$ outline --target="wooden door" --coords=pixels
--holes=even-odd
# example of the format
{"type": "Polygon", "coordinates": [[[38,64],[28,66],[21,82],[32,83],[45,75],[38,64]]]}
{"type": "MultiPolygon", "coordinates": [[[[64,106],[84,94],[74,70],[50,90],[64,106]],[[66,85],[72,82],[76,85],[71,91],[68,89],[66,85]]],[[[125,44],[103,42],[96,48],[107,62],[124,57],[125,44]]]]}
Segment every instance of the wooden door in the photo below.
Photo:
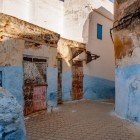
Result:
{"type": "Polygon", "coordinates": [[[82,61],[75,61],[74,63],[73,61],[72,72],[73,79],[72,82],[72,90],[73,100],[79,100],[83,98],[83,65],[82,61]]]}
{"type": "Polygon", "coordinates": [[[23,89],[24,93],[24,99],[25,103],[24,108],[24,114],[27,115],[40,110],[46,109],[46,93],[47,89],[46,78],[46,65],[47,67],[46,60],[44,59],[40,59],[29,57],[24,57],[23,65],[24,69],[24,85],[23,89]]]}

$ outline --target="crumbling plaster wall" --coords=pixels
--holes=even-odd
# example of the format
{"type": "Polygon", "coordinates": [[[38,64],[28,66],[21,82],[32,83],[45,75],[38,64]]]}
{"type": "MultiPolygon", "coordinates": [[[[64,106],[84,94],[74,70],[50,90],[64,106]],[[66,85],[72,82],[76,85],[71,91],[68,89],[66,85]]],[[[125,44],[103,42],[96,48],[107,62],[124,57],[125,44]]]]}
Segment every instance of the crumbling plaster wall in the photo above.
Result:
{"type": "MultiPolygon", "coordinates": [[[[127,26],[124,26],[124,28],[120,30],[116,30],[114,31],[115,37],[114,41],[115,43],[115,47],[116,67],[116,105],[115,109],[117,114],[124,118],[129,119],[133,121],[140,122],[140,56],[140,22],[138,18],[134,18],[131,23],[127,26]]],[[[134,12],[139,8],[140,10],[140,5],[139,0],[132,0],[134,1],[128,0],[123,1],[119,0],[115,0],[115,20],[118,20],[127,15],[134,12]]]]}
{"type": "Polygon", "coordinates": [[[14,140],[19,139],[24,140],[26,139],[26,135],[24,123],[23,114],[23,108],[24,104],[23,91],[22,89],[23,85],[23,74],[22,61],[22,57],[24,46],[24,41],[19,39],[15,39],[6,37],[2,37],[4,38],[1,38],[0,47],[0,70],[2,73],[2,84],[3,90],[0,86],[0,113],[1,117],[0,122],[0,139],[3,140],[7,140],[12,139],[14,140]]]}
{"type": "Polygon", "coordinates": [[[21,0],[23,1],[19,0],[13,0],[15,1],[7,0],[0,0],[0,4],[2,8],[1,12],[6,14],[14,16],[24,20],[29,21],[30,17],[30,9],[32,6],[32,2],[29,0],[21,0]]]}
{"type": "Polygon", "coordinates": [[[10,93],[4,89],[0,87],[0,119],[0,140],[20,140],[26,140],[26,134],[24,122],[23,115],[22,106],[20,105],[19,104],[14,96],[10,93]]]}

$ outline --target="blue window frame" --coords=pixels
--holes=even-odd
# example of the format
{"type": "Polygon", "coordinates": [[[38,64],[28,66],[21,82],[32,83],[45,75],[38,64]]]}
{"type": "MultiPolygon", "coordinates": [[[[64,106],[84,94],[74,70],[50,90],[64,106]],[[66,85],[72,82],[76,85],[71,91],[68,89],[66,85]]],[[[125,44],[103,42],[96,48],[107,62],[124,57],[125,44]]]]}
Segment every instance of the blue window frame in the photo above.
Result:
{"type": "Polygon", "coordinates": [[[0,71],[0,87],[2,87],[2,71],[0,71]]]}
{"type": "Polygon", "coordinates": [[[98,39],[102,40],[103,32],[103,26],[101,24],[97,24],[97,39],[98,39]]]}

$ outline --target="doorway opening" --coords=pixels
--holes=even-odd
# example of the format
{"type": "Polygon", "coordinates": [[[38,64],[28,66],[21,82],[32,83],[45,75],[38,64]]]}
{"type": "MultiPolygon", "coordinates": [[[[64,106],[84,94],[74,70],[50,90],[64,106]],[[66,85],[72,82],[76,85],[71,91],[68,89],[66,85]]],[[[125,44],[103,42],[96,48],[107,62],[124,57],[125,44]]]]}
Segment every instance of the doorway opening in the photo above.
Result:
{"type": "Polygon", "coordinates": [[[25,102],[24,109],[24,115],[28,115],[35,112],[46,109],[47,107],[46,99],[47,95],[47,78],[46,74],[47,66],[47,58],[38,57],[28,56],[27,55],[23,57],[23,61],[24,83],[23,87],[24,101],[25,102]]]}

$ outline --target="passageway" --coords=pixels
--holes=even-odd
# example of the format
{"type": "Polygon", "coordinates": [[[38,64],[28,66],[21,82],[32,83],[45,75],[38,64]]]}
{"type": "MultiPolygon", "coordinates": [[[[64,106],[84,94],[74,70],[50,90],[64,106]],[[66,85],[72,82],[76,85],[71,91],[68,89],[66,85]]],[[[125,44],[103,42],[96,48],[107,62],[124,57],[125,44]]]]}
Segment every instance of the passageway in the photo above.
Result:
{"type": "Polygon", "coordinates": [[[112,111],[114,107],[114,104],[106,102],[95,102],[84,100],[80,101],[77,101],[68,103],[64,103],[64,104],[60,106],[51,113],[47,113],[46,111],[42,111],[31,115],[27,117],[26,118],[26,124],[28,139],[31,140],[139,140],[140,137],[138,136],[137,129],[134,125],[118,118],[113,115],[112,111]]]}

